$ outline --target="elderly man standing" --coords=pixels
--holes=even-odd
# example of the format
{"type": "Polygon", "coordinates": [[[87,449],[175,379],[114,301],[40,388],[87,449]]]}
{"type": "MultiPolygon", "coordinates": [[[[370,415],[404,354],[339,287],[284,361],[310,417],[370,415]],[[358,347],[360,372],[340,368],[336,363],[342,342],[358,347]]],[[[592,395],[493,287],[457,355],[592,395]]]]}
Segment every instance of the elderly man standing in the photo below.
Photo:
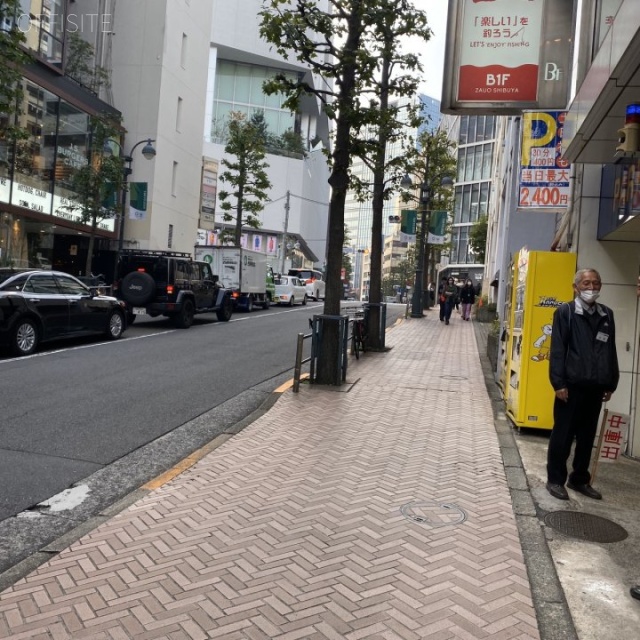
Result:
{"type": "Polygon", "coordinates": [[[574,279],[575,301],[561,304],[554,313],[552,327],[549,370],[551,383],[555,391],[554,412],[554,424],[548,447],[546,488],[553,497],[563,500],[570,499],[565,486],[594,499],[602,499],[601,494],[590,485],[589,466],[602,403],[608,401],[618,385],[619,372],[615,340],[615,324],[612,310],[596,302],[602,286],[600,275],[594,268],[578,270],[574,279]],[[573,461],[573,469],[567,480],[567,464],[574,438],[576,443],[573,461]]]}

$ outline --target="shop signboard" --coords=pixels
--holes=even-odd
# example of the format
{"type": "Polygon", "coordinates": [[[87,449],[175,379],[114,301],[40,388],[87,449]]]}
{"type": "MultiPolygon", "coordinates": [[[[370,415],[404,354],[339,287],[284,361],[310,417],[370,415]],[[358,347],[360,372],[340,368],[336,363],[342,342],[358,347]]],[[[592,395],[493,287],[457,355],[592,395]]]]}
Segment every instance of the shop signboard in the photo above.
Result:
{"type": "Polygon", "coordinates": [[[501,114],[518,113],[523,109],[554,109],[565,108],[568,100],[573,35],[574,1],[552,2],[548,0],[449,0],[444,79],[441,109],[443,113],[486,113],[501,114]]]}
{"type": "Polygon", "coordinates": [[[527,211],[540,210],[558,212],[566,209],[569,203],[570,187],[570,166],[562,156],[561,152],[562,134],[566,111],[548,111],[546,112],[524,112],[522,120],[522,135],[520,169],[518,209],[527,211]]]}

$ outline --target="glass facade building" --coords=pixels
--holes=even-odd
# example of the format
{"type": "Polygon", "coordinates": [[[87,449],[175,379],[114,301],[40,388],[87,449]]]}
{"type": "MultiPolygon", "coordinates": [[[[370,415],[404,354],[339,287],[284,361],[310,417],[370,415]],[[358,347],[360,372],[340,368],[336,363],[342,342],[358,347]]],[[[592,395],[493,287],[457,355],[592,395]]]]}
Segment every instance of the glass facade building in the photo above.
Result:
{"type": "Polygon", "coordinates": [[[482,269],[482,264],[477,262],[469,244],[470,232],[475,223],[484,216],[488,215],[492,184],[492,175],[495,149],[496,123],[496,116],[488,115],[468,116],[460,116],[457,155],[457,171],[449,264],[442,271],[444,276],[450,273],[464,278],[469,271],[469,266],[476,266],[475,270],[482,269]]]}
{"type": "Polygon", "coordinates": [[[249,118],[258,113],[262,113],[268,133],[273,136],[280,136],[290,130],[300,133],[300,119],[288,109],[281,107],[282,96],[277,94],[267,95],[262,91],[264,82],[277,74],[282,74],[294,81],[298,79],[297,74],[269,67],[245,64],[219,59],[216,70],[213,117],[211,131],[212,142],[224,143],[226,139],[226,130],[231,112],[243,113],[249,118]]]}
{"type": "MultiPolygon", "coordinates": [[[[21,83],[22,97],[10,113],[0,114],[0,266],[56,268],[78,275],[83,272],[88,244],[88,224],[83,224],[80,210],[73,206],[75,174],[89,163],[93,153],[89,131],[91,115],[110,113],[117,117],[117,111],[90,92],[64,76],[65,18],[63,0],[23,0],[20,4],[21,13],[13,21],[5,20],[3,29],[17,27],[25,36],[24,44],[32,55],[29,64],[24,68],[21,83]],[[16,139],[7,133],[7,124],[14,125],[22,132],[16,139]]],[[[107,219],[98,224],[95,236],[105,238],[104,249],[110,249],[109,240],[115,238],[115,220],[107,219]]]]}

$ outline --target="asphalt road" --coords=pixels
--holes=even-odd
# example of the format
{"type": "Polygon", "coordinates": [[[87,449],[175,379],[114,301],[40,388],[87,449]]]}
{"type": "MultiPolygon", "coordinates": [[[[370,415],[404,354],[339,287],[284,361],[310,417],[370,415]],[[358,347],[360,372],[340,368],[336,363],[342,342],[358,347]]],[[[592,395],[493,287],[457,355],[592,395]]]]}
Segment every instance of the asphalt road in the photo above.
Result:
{"type": "MultiPolygon", "coordinates": [[[[308,320],[314,313],[322,313],[322,303],[310,303],[305,307],[273,307],[269,310],[235,314],[229,324],[216,321],[214,315],[198,316],[189,330],[177,330],[166,320],[141,317],[119,341],[79,340],[53,344],[32,356],[18,359],[0,358],[0,574],[69,530],[106,511],[110,506],[222,433],[232,433],[236,425],[260,407],[278,385],[292,377],[297,333],[309,333],[308,320]],[[55,508],[61,497],[68,502],[63,509],[55,508]]],[[[403,305],[388,305],[388,325],[404,312],[403,305]]]]}

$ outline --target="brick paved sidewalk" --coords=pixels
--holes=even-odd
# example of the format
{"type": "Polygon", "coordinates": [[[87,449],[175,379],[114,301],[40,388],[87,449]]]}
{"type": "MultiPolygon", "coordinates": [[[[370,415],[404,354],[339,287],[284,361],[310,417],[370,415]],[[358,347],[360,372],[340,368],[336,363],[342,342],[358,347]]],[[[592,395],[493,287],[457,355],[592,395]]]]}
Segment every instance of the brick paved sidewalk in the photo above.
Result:
{"type": "Polygon", "coordinates": [[[299,394],[286,391],[270,411],[185,472],[84,537],[0,595],[0,638],[75,639],[287,639],[420,639],[539,638],[529,585],[471,323],[454,320],[446,327],[431,313],[424,320],[407,320],[387,333],[388,352],[350,361],[349,384],[337,390],[303,385],[299,394]]]}

